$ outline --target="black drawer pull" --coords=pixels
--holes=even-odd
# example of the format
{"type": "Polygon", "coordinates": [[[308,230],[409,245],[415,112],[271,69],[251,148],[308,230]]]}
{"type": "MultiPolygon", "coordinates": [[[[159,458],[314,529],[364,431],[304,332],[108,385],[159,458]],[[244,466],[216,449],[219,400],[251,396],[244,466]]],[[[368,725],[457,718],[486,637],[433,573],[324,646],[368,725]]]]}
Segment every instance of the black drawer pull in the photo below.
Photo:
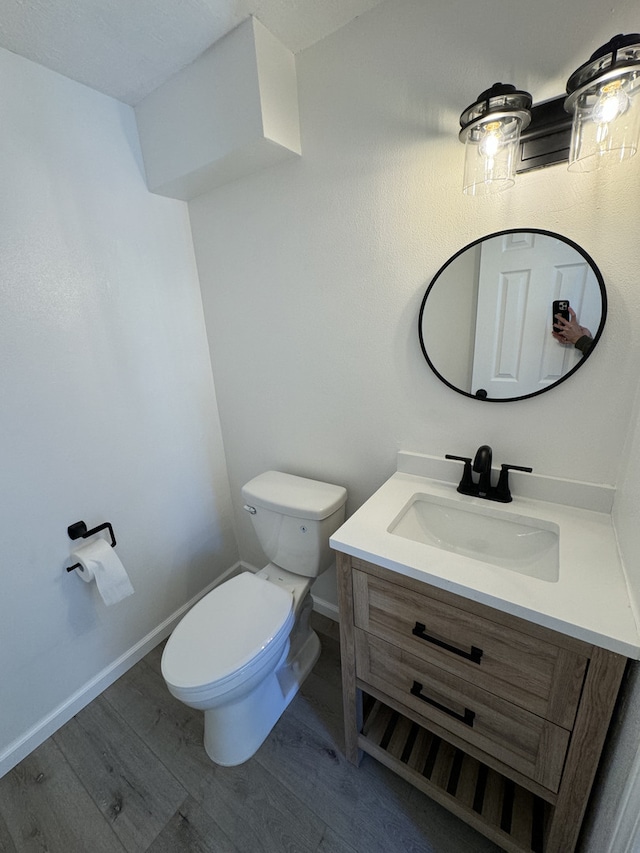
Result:
{"type": "Polygon", "coordinates": [[[464,714],[460,714],[446,707],[434,700],[422,695],[422,689],[423,685],[414,680],[410,693],[425,702],[439,710],[467,725],[472,728],[476,713],[466,708],[465,707],[464,714]]]}
{"type": "Polygon", "coordinates": [[[426,641],[469,660],[474,663],[479,664],[483,653],[482,649],[472,646],[470,652],[467,652],[433,637],[425,633],[426,626],[422,623],[416,622],[415,626],[412,631],[412,634],[426,641]]]}

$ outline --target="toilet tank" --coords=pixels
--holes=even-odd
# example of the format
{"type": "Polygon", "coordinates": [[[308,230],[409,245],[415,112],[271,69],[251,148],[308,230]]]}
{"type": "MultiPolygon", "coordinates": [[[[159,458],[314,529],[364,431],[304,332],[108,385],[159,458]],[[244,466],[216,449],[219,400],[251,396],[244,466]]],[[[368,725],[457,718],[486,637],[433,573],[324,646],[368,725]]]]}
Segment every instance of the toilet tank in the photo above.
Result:
{"type": "Polygon", "coordinates": [[[242,489],[242,496],[263,549],[271,562],[293,573],[307,577],[317,577],[331,565],[333,557],[329,544],[329,538],[344,520],[347,493],[345,488],[276,471],[268,471],[249,481],[242,489]]]}

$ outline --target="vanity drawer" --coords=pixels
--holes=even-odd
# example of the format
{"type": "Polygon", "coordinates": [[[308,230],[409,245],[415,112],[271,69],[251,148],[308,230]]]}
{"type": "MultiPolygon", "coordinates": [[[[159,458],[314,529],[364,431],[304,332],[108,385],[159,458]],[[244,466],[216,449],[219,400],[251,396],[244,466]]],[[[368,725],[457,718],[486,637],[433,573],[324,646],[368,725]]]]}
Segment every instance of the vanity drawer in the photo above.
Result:
{"type": "Polygon", "coordinates": [[[431,722],[553,792],[557,792],[570,736],[570,732],[440,668],[360,630],[355,630],[356,676],[363,682],[401,703],[428,726],[431,722]]]}
{"type": "Polygon", "coordinates": [[[552,641],[558,636],[536,626],[535,633],[526,633],[504,624],[504,614],[500,614],[502,622],[492,621],[492,609],[476,603],[467,611],[464,599],[439,590],[430,596],[428,584],[414,582],[422,591],[388,582],[377,575],[353,569],[354,621],[357,627],[503,699],[567,729],[572,729],[589,658],[585,644],[570,641],[562,645],[552,641]]]}

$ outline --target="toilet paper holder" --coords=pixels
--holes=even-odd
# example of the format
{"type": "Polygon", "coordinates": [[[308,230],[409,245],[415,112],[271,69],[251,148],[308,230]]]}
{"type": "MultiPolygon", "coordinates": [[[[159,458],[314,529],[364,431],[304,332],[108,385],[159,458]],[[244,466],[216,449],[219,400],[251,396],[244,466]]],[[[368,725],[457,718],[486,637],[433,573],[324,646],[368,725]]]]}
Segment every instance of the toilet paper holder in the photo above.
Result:
{"type": "MultiPolygon", "coordinates": [[[[116,541],[111,523],[107,522],[88,531],[85,521],[78,521],[67,528],[68,535],[73,540],[80,538],[85,539],[103,530],[108,529],[111,539],[111,547],[115,547],[116,541]]],[[[80,562],[66,568],[67,573],[81,567],[80,562]]]]}

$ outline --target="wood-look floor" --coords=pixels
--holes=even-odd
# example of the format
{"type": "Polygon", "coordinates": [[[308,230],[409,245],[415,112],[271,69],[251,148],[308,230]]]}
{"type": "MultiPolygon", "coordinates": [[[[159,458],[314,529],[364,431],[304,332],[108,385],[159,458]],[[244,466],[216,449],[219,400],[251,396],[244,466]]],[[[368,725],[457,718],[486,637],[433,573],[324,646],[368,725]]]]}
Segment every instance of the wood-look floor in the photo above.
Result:
{"type": "Polygon", "coordinates": [[[150,653],[0,781],[0,852],[5,853],[170,853],[446,853],[499,853],[497,848],[367,755],[358,769],[347,763],[343,756],[339,650],[334,622],[314,616],[324,647],[318,664],[257,754],[239,768],[219,768],[208,759],[202,746],[203,716],[174,699],[166,689],[159,670],[161,646],[150,653]]]}

